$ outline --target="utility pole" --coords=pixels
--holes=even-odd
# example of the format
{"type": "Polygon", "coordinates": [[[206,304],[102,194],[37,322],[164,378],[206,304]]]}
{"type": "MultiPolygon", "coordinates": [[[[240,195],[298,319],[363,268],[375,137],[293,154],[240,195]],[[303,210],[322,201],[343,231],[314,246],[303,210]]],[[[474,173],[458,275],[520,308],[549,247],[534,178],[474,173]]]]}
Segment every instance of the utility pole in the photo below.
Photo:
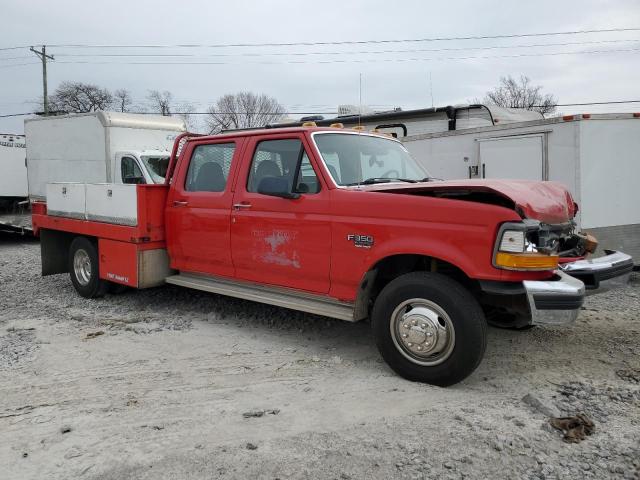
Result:
{"type": "Polygon", "coordinates": [[[44,114],[47,115],[49,114],[48,98],[47,85],[47,65],[46,63],[47,59],[54,60],[54,56],[46,54],[46,46],[42,44],[41,51],[37,50],[30,46],[30,50],[34,53],[40,58],[42,62],[43,84],[43,100],[44,114]]]}

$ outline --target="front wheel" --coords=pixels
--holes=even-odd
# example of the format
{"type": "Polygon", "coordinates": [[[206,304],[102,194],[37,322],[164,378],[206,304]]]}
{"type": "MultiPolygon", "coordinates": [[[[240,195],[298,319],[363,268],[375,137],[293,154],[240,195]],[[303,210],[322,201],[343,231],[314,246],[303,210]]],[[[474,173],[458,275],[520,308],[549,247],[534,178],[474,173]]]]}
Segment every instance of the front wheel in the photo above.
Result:
{"type": "Polygon", "coordinates": [[[71,280],[77,292],[82,296],[86,298],[94,298],[104,296],[108,286],[107,282],[99,278],[99,265],[97,248],[93,242],[85,237],[76,237],[70,245],[68,265],[71,280]]]}
{"type": "Polygon", "coordinates": [[[389,283],[381,292],[375,302],[372,314],[372,324],[377,345],[383,357],[392,369],[404,378],[441,386],[448,386],[463,380],[475,370],[483,358],[486,345],[486,322],[481,307],[472,295],[459,283],[441,274],[426,272],[414,272],[400,276],[389,283]]]}

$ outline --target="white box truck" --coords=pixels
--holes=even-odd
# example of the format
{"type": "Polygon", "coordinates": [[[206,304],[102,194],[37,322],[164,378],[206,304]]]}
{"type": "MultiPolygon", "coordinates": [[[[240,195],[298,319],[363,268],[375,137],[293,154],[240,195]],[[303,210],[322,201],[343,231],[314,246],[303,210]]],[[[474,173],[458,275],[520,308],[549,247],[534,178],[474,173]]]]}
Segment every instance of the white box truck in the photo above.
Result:
{"type": "Polygon", "coordinates": [[[606,249],[622,251],[632,255],[636,264],[640,264],[640,113],[570,115],[546,119],[536,112],[481,105],[459,105],[415,110],[382,112],[363,116],[352,115],[326,119],[313,119],[318,125],[343,124],[346,128],[358,125],[390,133],[400,139],[412,155],[423,164],[433,177],[447,180],[467,178],[522,179],[559,181],[568,187],[579,206],[578,227],[594,235],[600,242],[600,253],[606,249]]]}
{"type": "MultiPolygon", "coordinates": [[[[163,183],[171,148],[177,135],[187,130],[183,120],[175,117],[97,111],[89,113],[42,117],[25,120],[26,152],[26,169],[23,147],[22,152],[21,195],[24,199],[41,200],[47,197],[47,188],[52,189],[50,195],[60,195],[63,202],[86,201],[84,189],[80,194],[66,187],[65,191],[46,185],[64,182],[117,184],[109,188],[100,189],[103,195],[109,195],[109,205],[120,206],[120,198],[128,200],[130,193],[126,185],[163,183]]],[[[9,230],[27,232],[31,230],[30,212],[26,210],[6,212],[0,216],[0,227],[9,230]]],[[[7,177],[6,184],[17,183],[18,175],[12,170],[11,176],[7,177]]],[[[97,193],[92,191],[87,198],[93,198],[97,193]]],[[[96,215],[105,214],[98,211],[96,215]]]]}
{"type": "Polygon", "coordinates": [[[174,117],[97,111],[90,113],[37,118],[25,120],[25,131],[27,142],[27,160],[29,195],[32,200],[45,199],[47,183],[62,182],[133,184],[144,183],[163,183],[170,153],[175,137],[186,130],[184,120],[174,117]]]}

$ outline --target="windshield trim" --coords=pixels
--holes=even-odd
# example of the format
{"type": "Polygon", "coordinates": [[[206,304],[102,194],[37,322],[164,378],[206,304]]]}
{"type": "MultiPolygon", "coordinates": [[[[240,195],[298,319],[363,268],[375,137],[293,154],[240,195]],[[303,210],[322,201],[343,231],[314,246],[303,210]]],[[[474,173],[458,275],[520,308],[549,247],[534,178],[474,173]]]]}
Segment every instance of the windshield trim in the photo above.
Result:
{"type": "MultiPolygon", "coordinates": [[[[342,189],[356,189],[362,186],[367,186],[362,184],[350,185],[340,185],[333,177],[314,138],[316,135],[331,134],[356,135],[367,136],[381,139],[397,143],[410,155],[407,149],[398,139],[364,131],[363,132],[355,131],[345,131],[336,129],[336,131],[330,131],[326,130],[311,132],[312,143],[321,162],[325,170],[332,182],[335,188],[342,189]]],[[[406,182],[400,181],[391,181],[385,183],[387,184],[406,184],[406,182]]],[[[413,159],[416,163],[418,162],[414,159],[413,159]]]]}

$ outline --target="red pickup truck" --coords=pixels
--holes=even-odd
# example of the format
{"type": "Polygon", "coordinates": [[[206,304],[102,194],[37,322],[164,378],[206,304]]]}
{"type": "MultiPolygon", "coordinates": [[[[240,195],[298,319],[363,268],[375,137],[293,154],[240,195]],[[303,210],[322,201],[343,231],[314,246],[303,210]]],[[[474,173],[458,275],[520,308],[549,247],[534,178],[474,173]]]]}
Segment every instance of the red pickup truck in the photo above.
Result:
{"type": "Polygon", "coordinates": [[[508,180],[478,181],[435,181],[407,152],[400,142],[374,131],[308,127],[241,131],[211,136],[181,135],[175,142],[164,185],[103,185],[49,184],[46,202],[33,203],[33,227],[41,239],[43,275],[68,272],[78,293],[87,298],[103,295],[111,284],[143,288],[169,283],[350,321],[370,320],[378,348],[389,366],[404,378],[446,386],[463,380],[479,365],[485,351],[487,320],[505,327],[522,328],[540,324],[569,325],[576,319],[587,289],[601,290],[608,284],[627,279],[634,264],[629,256],[615,251],[597,259],[586,259],[598,242],[573,228],[577,207],[567,189],[557,183],[508,180]]]}

